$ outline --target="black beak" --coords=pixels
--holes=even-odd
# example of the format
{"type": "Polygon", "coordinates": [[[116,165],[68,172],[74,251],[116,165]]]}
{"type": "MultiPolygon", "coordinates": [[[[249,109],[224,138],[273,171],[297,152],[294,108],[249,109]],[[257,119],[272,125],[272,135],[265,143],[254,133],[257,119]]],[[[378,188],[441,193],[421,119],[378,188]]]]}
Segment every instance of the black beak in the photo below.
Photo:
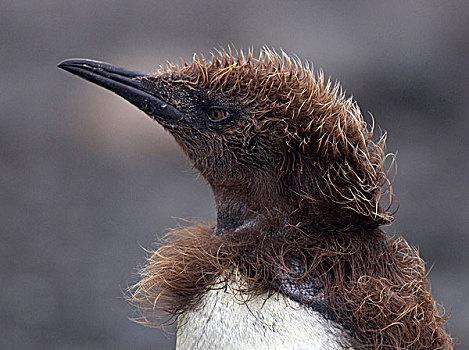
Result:
{"type": "Polygon", "coordinates": [[[107,89],[122,97],[158,121],[167,120],[177,120],[183,117],[183,114],[174,107],[157,97],[146,88],[142,82],[142,78],[148,76],[148,74],[130,70],[102,62],[86,59],[68,59],[58,64],[58,67],[107,89]]]}

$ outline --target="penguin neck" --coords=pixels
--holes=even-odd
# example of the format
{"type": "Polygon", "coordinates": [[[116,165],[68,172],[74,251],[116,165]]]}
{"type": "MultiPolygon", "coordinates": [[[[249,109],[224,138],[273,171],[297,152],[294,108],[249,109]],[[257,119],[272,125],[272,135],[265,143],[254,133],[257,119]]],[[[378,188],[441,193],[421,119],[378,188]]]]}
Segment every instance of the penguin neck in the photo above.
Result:
{"type": "Polygon", "coordinates": [[[217,213],[217,223],[215,231],[216,236],[228,232],[235,232],[243,229],[267,227],[275,230],[275,225],[280,225],[284,224],[286,220],[290,221],[295,220],[292,215],[288,215],[288,209],[293,207],[285,197],[275,196],[263,196],[261,193],[253,191],[248,193],[245,192],[241,193],[220,188],[213,188],[217,213]]]}
{"type": "Polygon", "coordinates": [[[322,200],[315,200],[318,196],[309,184],[304,191],[299,185],[289,186],[278,184],[268,189],[261,187],[251,188],[243,185],[227,187],[212,185],[217,213],[217,223],[214,235],[220,235],[227,232],[235,232],[242,229],[255,228],[257,232],[277,233],[287,226],[307,230],[314,230],[332,234],[336,232],[357,231],[357,228],[374,231],[375,227],[372,222],[368,225],[365,218],[343,209],[340,205],[322,200]],[[300,193],[308,193],[308,195],[300,195],[300,193]]]}

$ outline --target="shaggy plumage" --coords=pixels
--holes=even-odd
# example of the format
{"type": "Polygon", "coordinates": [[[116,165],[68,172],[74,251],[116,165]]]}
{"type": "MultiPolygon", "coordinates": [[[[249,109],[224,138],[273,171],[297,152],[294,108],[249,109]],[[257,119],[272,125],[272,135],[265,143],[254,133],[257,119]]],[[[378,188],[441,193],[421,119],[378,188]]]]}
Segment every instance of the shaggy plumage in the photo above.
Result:
{"type": "MultiPolygon", "coordinates": [[[[232,131],[235,137],[240,138],[255,134],[269,135],[270,141],[277,139],[278,143],[268,146],[268,151],[281,153],[280,171],[292,181],[298,181],[284,186],[293,189],[317,209],[317,202],[338,204],[341,209],[346,209],[368,218],[375,224],[386,224],[392,222],[392,213],[388,212],[392,197],[391,187],[384,169],[385,156],[384,151],[386,135],[382,135],[377,142],[373,142],[373,125],[369,131],[359,108],[351,98],[347,98],[338,83],[332,84],[330,80],[325,81],[323,73],[314,74],[313,69],[296,58],[291,58],[284,53],[280,55],[268,49],[264,49],[256,60],[250,51],[246,56],[243,52],[221,51],[209,61],[195,55],[192,63],[179,67],[170,65],[168,69],[162,69],[149,81],[156,82],[181,83],[194,89],[205,89],[209,96],[221,95],[240,104],[249,111],[250,115],[244,122],[244,136],[232,131]],[[380,197],[389,193],[388,201],[384,207],[379,206],[380,197]],[[308,187],[313,180],[314,193],[308,187]]],[[[197,169],[202,170],[202,175],[210,177],[213,168],[208,163],[198,167],[201,157],[193,157],[197,169]]],[[[247,151],[236,149],[240,154],[247,151]]],[[[231,150],[223,149],[225,153],[231,150]]]]}
{"type": "Polygon", "coordinates": [[[130,300],[141,313],[140,322],[152,325],[170,322],[179,316],[188,323],[179,325],[181,348],[213,343],[214,337],[223,345],[233,337],[241,341],[230,346],[246,346],[246,336],[264,334],[269,329],[274,346],[289,341],[300,346],[324,346],[348,348],[351,342],[355,349],[452,349],[451,339],[444,329],[444,320],[429,292],[423,261],[403,238],[391,239],[379,227],[391,223],[392,184],[385,169],[385,136],[373,142],[373,126],[368,128],[357,105],[345,96],[338,84],[333,84],[296,59],[265,49],[258,58],[229,50],[220,52],[209,61],[195,56],[193,62],[179,67],[171,65],[152,76],[93,60],[73,59],[62,62],[59,67],[115,92],[147,113],[172,134],[213,190],[217,212],[217,224],[196,225],[171,231],[159,249],[150,253],[147,263],[141,272],[141,280],[130,289],[130,300]],[[220,339],[217,319],[230,329],[230,320],[224,318],[227,313],[240,324],[220,339]],[[239,316],[250,311],[250,306],[255,307],[260,319],[239,316]],[[284,318],[294,320],[298,326],[310,321],[299,337],[298,328],[284,318]],[[279,301],[290,297],[289,304],[301,307],[298,312],[279,301]],[[267,328],[261,321],[267,318],[273,320],[267,328]],[[262,297],[270,307],[262,309],[262,297]],[[235,296],[230,290],[236,285],[235,296]]]}
{"type": "Polygon", "coordinates": [[[333,312],[330,317],[348,330],[357,341],[356,348],[397,349],[450,349],[450,339],[443,327],[444,318],[440,315],[427,287],[424,263],[402,238],[394,239],[388,238],[380,231],[370,234],[359,233],[331,238],[322,234],[313,235],[295,230],[289,234],[276,237],[248,232],[218,236],[213,235],[214,226],[198,225],[171,231],[166,237],[166,243],[150,256],[142,272],[142,279],[132,290],[132,302],[143,312],[140,321],[154,326],[162,311],[168,315],[177,316],[198,306],[203,296],[220,276],[226,276],[226,282],[239,279],[233,275],[240,274],[245,282],[238,292],[254,297],[275,291],[275,281],[293,272],[285,264],[289,256],[301,256],[305,269],[305,275],[297,278],[298,284],[312,272],[322,280],[324,287],[324,298],[328,299],[333,312]]]}
{"type": "Polygon", "coordinates": [[[172,65],[143,80],[159,87],[160,94],[176,106],[180,99],[171,96],[182,94],[170,88],[176,83],[191,91],[203,90],[208,97],[219,96],[240,105],[246,112],[242,128],[226,130],[225,145],[230,143],[230,138],[244,141],[242,147],[224,148],[213,141],[208,148],[205,140],[186,142],[189,133],[172,132],[196,167],[213,187],[218,207],[224,208],[221,202],[228,197],[226,188],[219,190],[225,180],[236,198],[247,198],[237,194],[244,190],[256,194],[253,199],[266,209],[262,214],[261,225],[242,225],[234,230],[215,231],[215,225],[197,225],[174,230],[169,233],[158,250],[151,252],[146,265],[141,272],[141,279],[130,291],[131,301],[141,312],[140,321],[149,325],[165,323],[187,311],[196,309],[204,295],[222,275],[227,281],[242,279],[243,283],[238,292],[252,297],[281,290],[279,281],[286,276],[302,287],[304,281],[319,278],[324,292],[317,298],[327,302],[326,316],[347,329],[356,341],[355,348],[398,349],[452,349],[451,340],[444,328],[444,320],[429,292],[423,260],[402,238],[393,239],[386,236],[378,226],[392,222],[393,216],[389,211],[392,200],[391,184],[384,169],[385,155],[385,136],[373,143],[373,127],[368,128],[357,105],[345,97],[339,85],[324,80],[323,73],[316,74],[299,60],[265,49],[257,59],[250,53],[224,51],[212,56],[211,61],[195,56],[193,62],[178,67],[172,65]],[[288,262],[293,258],[300,262],[303,272],[299,277],[288,262]],[[237,176],[227,179],[215,166],[236,172],[237,176]],[[264,157],[276,165],[275,181],[268,171],[273,168],[262,162],[264,157]],[[386,205],[382,205],[379,200],[387,193],[386,205]]]}

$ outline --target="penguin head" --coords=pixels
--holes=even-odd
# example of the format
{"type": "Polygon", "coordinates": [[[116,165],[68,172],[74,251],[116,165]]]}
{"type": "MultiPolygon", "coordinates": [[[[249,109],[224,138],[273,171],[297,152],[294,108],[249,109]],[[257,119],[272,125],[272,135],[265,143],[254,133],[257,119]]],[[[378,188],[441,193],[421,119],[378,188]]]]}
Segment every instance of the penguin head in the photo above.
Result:
{"type": "Polygon", "coordinates": [[[354,218],[367,224],[379,225],[391,222],[392,216],[379,203],[383,187],[388,182],[384,168],[384,137],[376,142],[372,141],[372,130],[368,130],[359,108],[350,98],[346,98],[339,85],[325,80],[322,72],[316,73],[308,65],[283,53],[279,54],[265,48],[258,57],[233,50],[216,52],[209,60],[195,55],[192,62],[160,69],[157,73],[150,75],[95,61],[75,59],[63,62],[58,66],[116,93],[138,107],[170,132],[187,155],[194,166],[213,188],[216,197],[228,198],[233,195],[258,204],[256,209],[282,203],[282,208],[290,207],[295,211],[311,217],[313,213],[333,213],[338,217],[354,218]]]}

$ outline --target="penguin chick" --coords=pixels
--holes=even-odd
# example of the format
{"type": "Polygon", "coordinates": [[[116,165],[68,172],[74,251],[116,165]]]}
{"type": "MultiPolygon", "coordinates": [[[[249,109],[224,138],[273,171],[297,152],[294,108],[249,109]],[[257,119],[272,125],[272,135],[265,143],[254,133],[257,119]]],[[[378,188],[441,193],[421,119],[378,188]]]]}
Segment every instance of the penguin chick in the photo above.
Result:
{"type": "Polygon", "coordinates": [[[373,142],[373,128],[368,128],[356,103],[346,97],[338,84],[332,84],[299,60],[264,49],[256,59],[251,53],[220,51],[209,60],[195,56],[191,63],[167,67],[152,75],[132,71],[100,62],[81,59],[65,60],[59,67],[112,91],[134,104],[168,130],[213,190],[217,212],[217,224],[197,224],[171,231],[160,248],[151,254],[141,274],[141,279],[131,290],[130,300],[142,312],[140,321],[148,325],[163,324],[159,316],[168,315],[167,322],[178,320],[177,349],[345,349],[452,349],[452,340],[444,328],[445,317],[441,315],[428,289],[424,262],[403,238],[391,239],[379,227],[392,222],[393,215],[389,210],[392,198],[391,185],[384,167],[385,136],[373,142]],[[390,201],[382,206],[380,199],[387,192],[390,201]]]}

